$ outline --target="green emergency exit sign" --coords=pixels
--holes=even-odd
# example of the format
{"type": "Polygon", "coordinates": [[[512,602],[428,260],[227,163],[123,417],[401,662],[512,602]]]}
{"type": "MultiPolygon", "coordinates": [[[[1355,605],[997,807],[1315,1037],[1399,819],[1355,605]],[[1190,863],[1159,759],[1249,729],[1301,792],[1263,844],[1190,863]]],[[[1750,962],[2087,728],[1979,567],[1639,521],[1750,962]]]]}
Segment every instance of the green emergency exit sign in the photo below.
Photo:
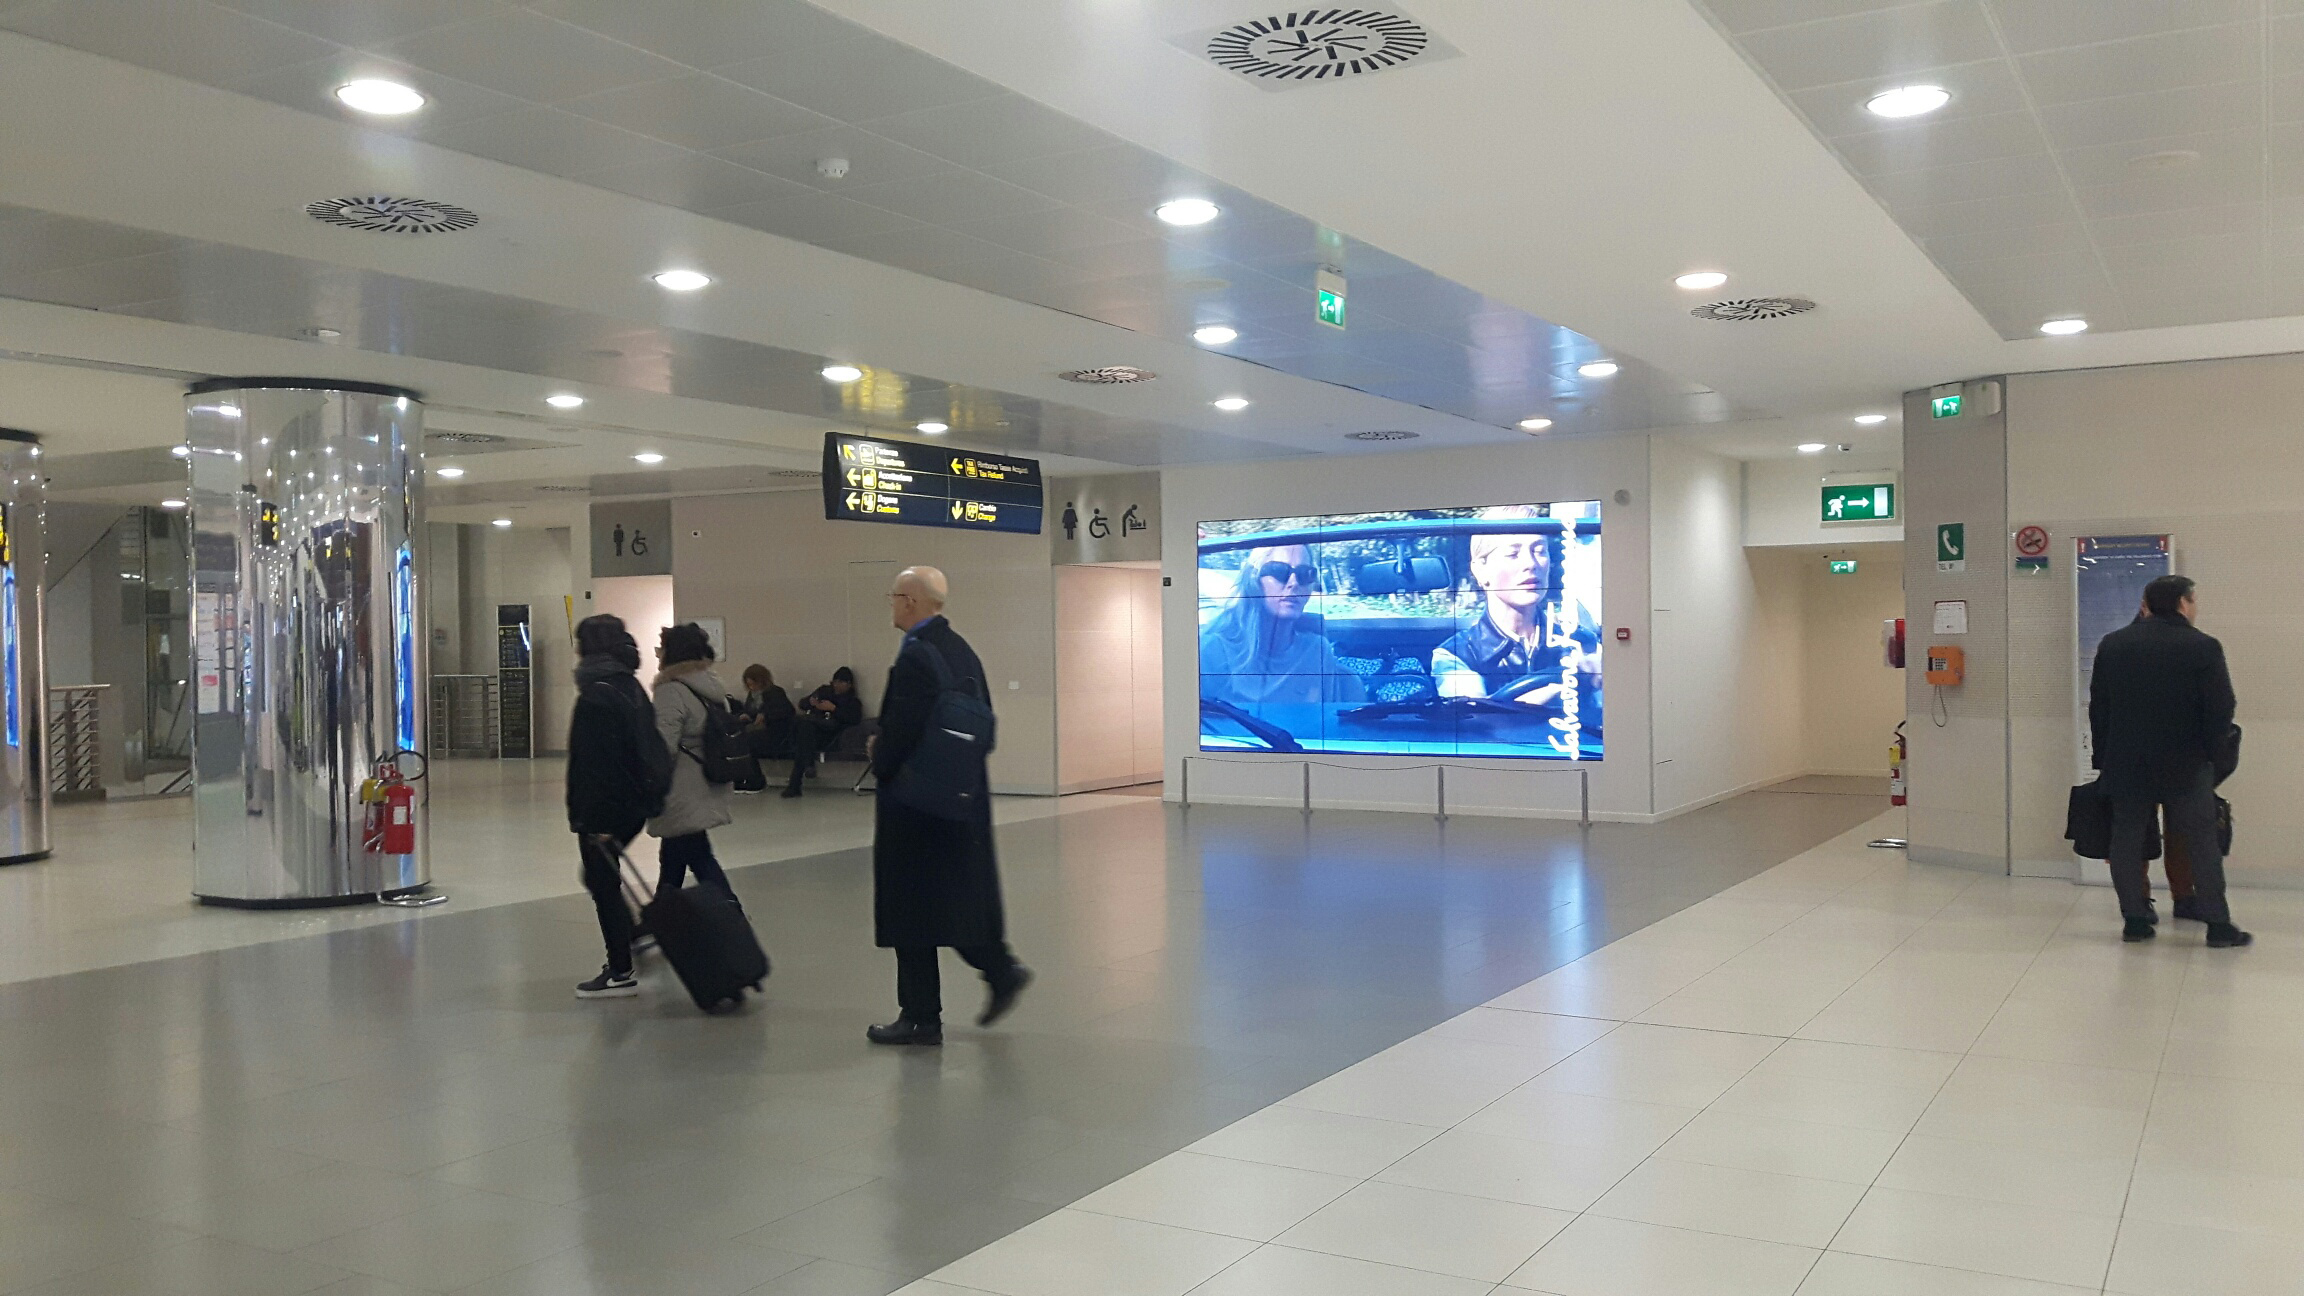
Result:
{"type": "Polygon", "coordinates": [[[1857,560],[1828,560],[1830,574],[1856,574],[1858,567],[1857,560]]]}
{"type": "Polygon", "coordinates": [[[1822,488],[1820,520],[1825,523],[1848,522],[1874,522],[1895,519],[1896,515],[1895,487],[1893,483],[1861,483],[1856,484],[1827,485],[1822,488]]]}
{"type": "Polygon", "coordinates": [[[1931,417],[1938,419],[1960,417],[1962,406],[1962,396],[1958,393],[1932,397],[1931,405],[1931,417]]]}
{"type": "Polygon", "coordinates": [[[1321,291],[1317,294],[1316,313],[1316,322],[1340,329],[1346,328],[1346,302],[1343,294],[1321,291]]]}

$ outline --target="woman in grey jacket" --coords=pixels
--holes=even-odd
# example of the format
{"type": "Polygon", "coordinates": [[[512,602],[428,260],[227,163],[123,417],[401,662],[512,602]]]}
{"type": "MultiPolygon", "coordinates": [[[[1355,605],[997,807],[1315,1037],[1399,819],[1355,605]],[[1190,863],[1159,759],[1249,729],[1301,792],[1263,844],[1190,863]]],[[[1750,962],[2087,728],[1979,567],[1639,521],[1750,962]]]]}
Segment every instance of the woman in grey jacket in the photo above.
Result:
{"type": "Polygon", "coordinates": [[[647,823],[648,832],[661,840],[659,889],[677,890],[691,871],[701,884],[714,885],[733,898],[735,894],[712,850],[707,830],[731,823],[731,785],[710,783],[704,776],[702,747],[707,718],[706,700],[725,702],[726,689],[710,668],[715,653],[700,625],[687,623],[664,628],[657,651],[661,668],[651,686],[657,727],[673,756],[674,775],[662,812],[647,823]]]}

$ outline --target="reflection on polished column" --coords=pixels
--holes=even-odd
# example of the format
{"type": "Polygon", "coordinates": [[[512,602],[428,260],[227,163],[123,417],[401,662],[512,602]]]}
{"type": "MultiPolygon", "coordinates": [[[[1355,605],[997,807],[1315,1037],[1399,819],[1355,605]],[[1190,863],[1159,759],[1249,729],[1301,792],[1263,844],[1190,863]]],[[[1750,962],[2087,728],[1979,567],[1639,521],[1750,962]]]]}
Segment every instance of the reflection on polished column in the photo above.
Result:
{"type": "Polygon", "coordinates": [[[194,595],[195,894],[206,904],[283,907],[352,903],[419,892],[429,881],[421,779],[428,669],[416,587],[421,537],[421,407],[413,392],[340,381],[264,378],[208,381],[192,387],[187,404],[194,595]]]}
{"type": "Polygon", "coordinates": [[[32,433],[0,428],[0,865],[42,859],[49,855],[48,818],[50,795],[46,740],[44,600],[46,581],[45,484],[40,472],[40,439],[32,433]]]}

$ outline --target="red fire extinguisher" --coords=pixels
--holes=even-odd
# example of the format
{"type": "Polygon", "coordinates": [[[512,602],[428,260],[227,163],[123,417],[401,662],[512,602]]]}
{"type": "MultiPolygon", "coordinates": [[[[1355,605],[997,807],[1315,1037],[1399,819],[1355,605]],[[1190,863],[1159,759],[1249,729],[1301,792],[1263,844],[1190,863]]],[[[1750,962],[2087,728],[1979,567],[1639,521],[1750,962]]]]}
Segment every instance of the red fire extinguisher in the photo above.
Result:
{"type": "Polygon", "coordinates": [[[1899,722],[1895,730],[1895,736],[1891,746],[1890,790],[1892,806],[1905,806],[1907,802],[1907,784],[1905,776],[1905,765],[1907,750],[1903,722],[1899,722]]]}
{"type": "Polygon", "coordinates": [[[396,855],[413,854],[416,849],[415,817],[416,809],[414,788],[403,776],[395,757],[385,757],[376,762],[372,776],[363,782],[360,795],[363,806],[363,849],[369,852],[396,855]]]}

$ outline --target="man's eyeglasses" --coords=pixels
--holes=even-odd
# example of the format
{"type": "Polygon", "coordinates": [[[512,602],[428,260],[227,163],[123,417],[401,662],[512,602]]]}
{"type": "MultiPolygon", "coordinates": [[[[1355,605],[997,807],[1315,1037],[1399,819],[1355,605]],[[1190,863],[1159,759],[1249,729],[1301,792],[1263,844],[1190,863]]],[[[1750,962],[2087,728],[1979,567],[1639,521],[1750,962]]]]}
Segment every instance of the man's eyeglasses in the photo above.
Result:
{"type": "Polygon", "coordinates": [[[1294,565],[1276,561],[1264,563],[1258,572],[1262,577],[1286,586],[1291,578],[1308,589],[1317,583],[1318,569],[1310,564],[1294,565]]]}

